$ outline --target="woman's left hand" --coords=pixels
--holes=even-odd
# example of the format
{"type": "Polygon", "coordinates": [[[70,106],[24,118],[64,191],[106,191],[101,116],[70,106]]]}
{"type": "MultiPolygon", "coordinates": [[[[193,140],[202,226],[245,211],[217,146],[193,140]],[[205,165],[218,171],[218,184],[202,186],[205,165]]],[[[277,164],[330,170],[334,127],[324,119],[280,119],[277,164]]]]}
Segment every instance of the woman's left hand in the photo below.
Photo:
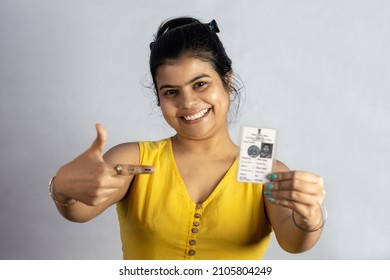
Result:
{"type": "Polygon", "coordinates": [[[265,184],[264,192],[268,201],[275,205],[285,207],[290,209],[296,213],[294,213],[295,221],[300,227],[308,230],[317,228],[322,222],[321,209],[325,196],[325,190],[323,180],[320,176],[307,172],[297,171],[287,171],[285,172],[276,172],[270,175],[270,182],[265,184]]]}

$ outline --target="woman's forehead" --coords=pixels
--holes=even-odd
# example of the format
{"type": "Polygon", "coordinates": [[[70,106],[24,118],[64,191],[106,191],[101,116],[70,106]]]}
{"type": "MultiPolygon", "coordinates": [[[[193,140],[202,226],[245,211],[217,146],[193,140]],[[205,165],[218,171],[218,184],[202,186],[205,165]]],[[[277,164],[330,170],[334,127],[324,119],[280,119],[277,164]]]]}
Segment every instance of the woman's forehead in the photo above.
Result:
{"type": "Polygon", "coordinates": [[[199,75],[203,74],[207,74],[212,76],[217,74],[213,68],[210,63],[195,57],[184,57],[177,59],[167,59],[162,65],[158,67],[156,74],[156,81],[158,82],[162,80],[168,80],[172,81],[185,79],[188,78],[192,78],[199,75]]]}

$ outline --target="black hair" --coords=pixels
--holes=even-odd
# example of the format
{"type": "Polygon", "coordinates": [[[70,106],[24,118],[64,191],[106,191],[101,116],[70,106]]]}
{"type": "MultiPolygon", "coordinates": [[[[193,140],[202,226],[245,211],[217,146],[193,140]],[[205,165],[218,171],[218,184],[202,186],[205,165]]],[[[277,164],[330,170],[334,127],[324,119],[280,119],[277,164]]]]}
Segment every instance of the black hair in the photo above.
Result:
{"type": "Polygon", "coordinates": [[[154,41],[150,43],[150,50],[151,50],[149,63],[150,71],[153,81],[158,104],[160,103],[156,81],[156,72],[159,66],[163,65],[168,59],[179,59],[186,55],[198,58],[210,63],[213,68],[218,74],[226,90],[231,93],[232,99],[231,106],[238,112],[239,104],[239,90],[235,84],[238,84],[236,77],[233,73],[232,68],[232,61],[227,54],[223,45],[216,33],[220,31],[215,21],[205,24],[194,18],[188,17],[180,17],[165,21],[160,26],[155,36],[154,41]]]}

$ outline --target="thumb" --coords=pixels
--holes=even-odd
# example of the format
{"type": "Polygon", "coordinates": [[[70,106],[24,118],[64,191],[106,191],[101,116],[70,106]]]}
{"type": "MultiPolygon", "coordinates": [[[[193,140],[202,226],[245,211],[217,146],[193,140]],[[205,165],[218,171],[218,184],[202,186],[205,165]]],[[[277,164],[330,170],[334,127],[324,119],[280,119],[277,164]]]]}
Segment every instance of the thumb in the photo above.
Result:
{"type": "Polygon", "coordinates": [[[90,148],[90,150],[95,152],[101,155],[103,154],[103,150],[107,140],[107,132],[105,128],[100,124],[96,124],[95,126],[97,134],[96,138],[95,139],[90,148]]]}

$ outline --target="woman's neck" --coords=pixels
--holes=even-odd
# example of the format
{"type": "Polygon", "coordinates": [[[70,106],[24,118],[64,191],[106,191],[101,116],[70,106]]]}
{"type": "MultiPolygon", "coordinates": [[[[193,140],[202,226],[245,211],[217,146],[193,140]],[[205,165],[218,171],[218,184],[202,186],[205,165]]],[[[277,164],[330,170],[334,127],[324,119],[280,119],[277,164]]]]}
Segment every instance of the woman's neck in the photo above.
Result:
{"type": "Polygon", "coordinates": [[[229,135],[228,131],[226,131],[213,136],[201,139],[195,139],[191,138],[178,134],[172,137],[172,141],[175,152],[194,153],[200,155],[207,155],[209,156],[215,154],[221,155],[222,154],[232,154],[237,152],[237,147],[229,135]]]}

